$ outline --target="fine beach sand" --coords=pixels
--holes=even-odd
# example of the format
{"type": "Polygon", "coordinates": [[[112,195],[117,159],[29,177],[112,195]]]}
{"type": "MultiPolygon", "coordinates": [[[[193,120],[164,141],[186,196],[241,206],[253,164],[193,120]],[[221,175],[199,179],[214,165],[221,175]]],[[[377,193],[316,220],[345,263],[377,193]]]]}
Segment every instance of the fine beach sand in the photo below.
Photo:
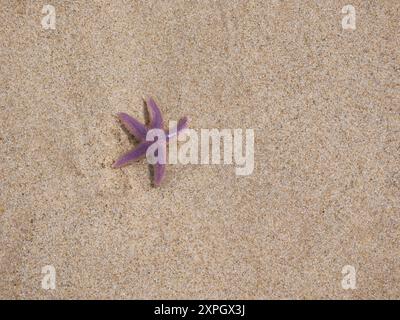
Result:
{"type": "Polygon", "coordinates": [[[357,299],[400,299],[400,68],[400,4],[397,0],[375,1],[277,1],[224,0],[212,1],[45,0],[0,0],[0,298],[41,299],[175,299],[213,298],[220,299],[357,299]],[[191,117],[191,128],[250,128],[255,132],[255,165],[253,175],[236,177],[234,165],[169,165],[162,188],[152,188],[149,168],[144,160],[122,169],[111,169],[112,162],[134,145],[115,117],[116,112],[123,111],[144,120],[143,95],[153,95],[167,120],[175,120],[184,115],[191,117]],[[47,3],[56,8],[56,30],[46,30],[41,26],[42,8],[47,3]],[[356,30],[342,30],[342,9],[348,3],[356,8],[356,30]],[[42,267],[52,264],[56,271],[56,290],[42,289],[42,267]],[[356,268],[356,289],[344,290],[342,268],[348,264],[356,268]]]}

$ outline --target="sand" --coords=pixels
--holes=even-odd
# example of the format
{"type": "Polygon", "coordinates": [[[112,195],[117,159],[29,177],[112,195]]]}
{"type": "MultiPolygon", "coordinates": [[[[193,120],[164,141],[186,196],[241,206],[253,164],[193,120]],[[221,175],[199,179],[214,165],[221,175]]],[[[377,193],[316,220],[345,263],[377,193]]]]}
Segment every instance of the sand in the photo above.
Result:
{"type": "Polygon", "coordinates": [[[183,298],[252,299],[391,299],[400,298],[400,162],[399,35],[400,5],[398,1],[350,1],[356,9],[356,30],[342,30],[342,8],[349,1],[130,1],[126,0],[72,1],[2,1],[0,13],[0,152],[0,299],[179,299],[183,298]],[[154,95],[167,119],[175,120],[184,115],[191,116],[191,128],[250,128],[255,132],[255,169],[250,176],[236,176],[234,165],[169,165],[162,188],[152,188],[149,168],[144,160],[119,170],[111,169],[112,162],[134,145],[114,115],[121,110],[144,121],[142,96],[154,95]],[[48,291],[42,288],[42,268],[47,265],[55,266],[57,288],[48,291]],[[44,30],[41,23],[45,3],[56,8],[56,30],[44,30]],[[355,266],[357,288],[344,290],[342,268],[347,265],[355,266]]]}

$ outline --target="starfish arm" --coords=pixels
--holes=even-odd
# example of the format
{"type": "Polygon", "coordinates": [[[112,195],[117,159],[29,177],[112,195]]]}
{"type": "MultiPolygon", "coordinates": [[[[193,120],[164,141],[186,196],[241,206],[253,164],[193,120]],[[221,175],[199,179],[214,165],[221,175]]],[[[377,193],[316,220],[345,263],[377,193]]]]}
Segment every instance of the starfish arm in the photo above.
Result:
{"type": "Polygon", "coordinates": [[[166,165],[164,164],[155,164],[154,167],[154,185],[156,186],[160,186],[163,179],[164,179],[165,173],[165,169],[166,165]]]}
{"type": "Polygon", "coordinates": [[[118,113],[117,115],[119,119],[127,130],[139,141],[141,141],[145,140],[147,132],[147,128],[144,125],[134,118],[125,113],[118,113]]]}
{"type": "Polygon", "coordinates": [[[178,121],[177,127],[172,130],[172,131],[167,133],[167,140],[169,140],[177,136],[186,129],[188,128],[189,120],[190,119],[186,116],[185,116],[178,121]]]}
{"type": "Polygon", "coordinates": [[[161,112],[154,100],[150,97],[148,97],[146,101],[146,102],[150,117],[150,127],[153,128],[163,128],[163,120],[161,112]]]}
{"type": "Polygon", "coordinates": [[[119,168],[139,159],[146,155],[146,151],[149,146],[149,142],[142,142],[134,149],[120,157],[113,165],[113,168],[119,168]]]}
{"type": "Polygon", "coordinates": [[[158,149],[158,150],[160,153],[160,154],[158,158],[160,161],[154,164],[154,185],[156,186],[160,186],[162,181],[163,181],[165,175],[166,161],[166,146],[164,143],[164,147],[158,149]]]}

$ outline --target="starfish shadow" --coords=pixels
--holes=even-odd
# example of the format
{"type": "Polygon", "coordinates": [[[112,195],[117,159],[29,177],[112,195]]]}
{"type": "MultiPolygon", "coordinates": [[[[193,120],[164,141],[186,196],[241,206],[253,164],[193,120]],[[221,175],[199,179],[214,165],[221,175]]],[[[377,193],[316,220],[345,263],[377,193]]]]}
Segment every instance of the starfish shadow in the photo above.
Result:
{"type": "MultiPolygon", "coordinates": [[[[130,143],[134,145],[137,145],[140,141],[136,138],[127,130],[125,126],[121,125],[122,129],[127,136],[130,143]]],[[[116,119],[119,125],[121,123],[117,116],[116,115],[116,119]]]]}

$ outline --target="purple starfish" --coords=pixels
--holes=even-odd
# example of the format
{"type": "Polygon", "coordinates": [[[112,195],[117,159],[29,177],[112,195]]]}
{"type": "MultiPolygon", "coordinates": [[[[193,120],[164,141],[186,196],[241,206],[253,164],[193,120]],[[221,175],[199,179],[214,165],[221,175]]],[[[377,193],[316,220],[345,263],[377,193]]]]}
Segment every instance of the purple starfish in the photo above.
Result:
{"type": "Polygon", "coordinates": [[[146,126],[134,118],[125,113],[118,113],[117,116],[125,127],[139,142],[138,146],[129,152],[122,156],[113,164],[113,168],[119,168],[144,157],[150,146],[156,143],[161,146],[157,148],[156,154],[157,160],[154,164],[154,185],[159,187],[165,175],[166,153],[166,145],[170,139],[176,136],[188,127],[189,117],[184,117],[179,120],[176,128],[170,132],[164,129],[163,119],[160,111],[154,100],[150,96],[146,100],[146,102],[150,118],[150,122],[148,126],[146,126]],[[154,140],[152,139],[149,141],[145,139],[149,131],[154,129],[162,130],[166,138],[154,140]]]}

